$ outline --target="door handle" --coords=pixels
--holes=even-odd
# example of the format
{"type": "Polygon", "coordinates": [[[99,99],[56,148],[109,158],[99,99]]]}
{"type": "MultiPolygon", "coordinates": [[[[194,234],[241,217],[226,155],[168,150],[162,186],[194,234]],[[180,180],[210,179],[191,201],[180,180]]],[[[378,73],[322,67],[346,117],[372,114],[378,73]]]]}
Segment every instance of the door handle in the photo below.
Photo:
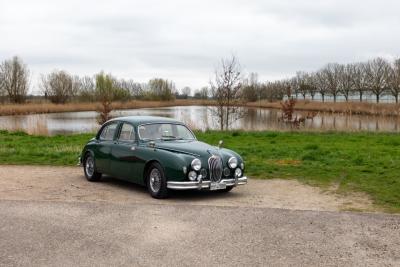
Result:
{"type": "Polygon", "coordinates": [[[133,145],[130,149],[131,151],[135,151],[136,149],[135,145],[134,147],[133,145]]]}

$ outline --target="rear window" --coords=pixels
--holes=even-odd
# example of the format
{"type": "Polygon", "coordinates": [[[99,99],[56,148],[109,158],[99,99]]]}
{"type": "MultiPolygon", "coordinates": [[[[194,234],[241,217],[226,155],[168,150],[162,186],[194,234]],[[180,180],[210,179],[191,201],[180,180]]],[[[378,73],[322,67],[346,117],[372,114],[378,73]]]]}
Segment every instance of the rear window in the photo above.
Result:
{"type": "Polygon", "coordinates": [[[134,128],[132,125],[125,123],[124,123],[121,129],[121,130],[119,138],[120,141],[131,142],[135,141],[135,133],[134,128]]]}
{"type": "Polygon", "coordinates": [[[100,135],[100,139],[103,140],[113,140],[118,123],[114,123],[112,124],[108,125],[105,127],[103,129],[100,135]]]}

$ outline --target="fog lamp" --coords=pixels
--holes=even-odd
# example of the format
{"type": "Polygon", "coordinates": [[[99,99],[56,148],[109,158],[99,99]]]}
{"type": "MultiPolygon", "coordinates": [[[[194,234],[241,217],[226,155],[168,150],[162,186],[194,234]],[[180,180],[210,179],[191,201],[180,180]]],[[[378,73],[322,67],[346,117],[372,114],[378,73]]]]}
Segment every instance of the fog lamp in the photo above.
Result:
{"type": "Polygon", "coordinates": [[[194,171],[190,171],[188,175],[189,180],[194,181],[195,181],[197,177],[197,173],[194,171]]]}
{"type": "Polygon", "coordinates": [[[238,167],[235,171],[235,177],[241,177],[242,175],[242,170],[239,168],[238,167]]]}

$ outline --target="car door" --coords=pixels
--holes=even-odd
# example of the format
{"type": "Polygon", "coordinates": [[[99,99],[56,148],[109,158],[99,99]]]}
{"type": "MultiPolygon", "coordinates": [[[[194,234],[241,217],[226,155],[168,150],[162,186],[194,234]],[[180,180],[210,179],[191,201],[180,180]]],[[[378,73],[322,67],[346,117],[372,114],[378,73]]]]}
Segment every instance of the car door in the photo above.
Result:
{"type": "Polygon", "coordinates": [[[138,145],[136,136],[135,127],[128,123],[123,123],[121,127],[118,135],[115,141],[111,151],[111,169],[112,175],[118,178],[131,181],[138,182],[138,179],[140,179],[137,169],[138,164],[140,163],[140,159],[138,156],[138,145]]]}
{"type": "Polygon", "coordinates": [[[96,164],[96,168],[98,172],[103,173],[110,174],[110,163],[111,151],[117,131],[119,122],[113,122],[103,127],[102,131],[99,136],[97,143],[96,155],[95,156],[96,164]]]}

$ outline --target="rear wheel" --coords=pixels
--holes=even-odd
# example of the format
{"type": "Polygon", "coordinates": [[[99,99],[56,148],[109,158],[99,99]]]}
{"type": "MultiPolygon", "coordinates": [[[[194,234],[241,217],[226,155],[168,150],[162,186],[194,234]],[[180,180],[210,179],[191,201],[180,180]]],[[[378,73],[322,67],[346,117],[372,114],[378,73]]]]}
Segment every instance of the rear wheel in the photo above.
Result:
{"type": "Polygon", "coordinates": [[[84,173],[87,180],[92,182],[97,181],[101,179],[102,174],[97,172],[95,168],[95,161],[94,157],[90,154],[87,154],[87,155],[85,158],[83,166],[84,170],[84,173]]]}
{"type": "Polygon", "coordinates": [[[166,198],[168,196],[168,192],[167,183],[164,172],[162,166],[158,163],[154,162],[156,163],[152,163],[148,169],[146,178],[148,191],[152,197],[160,199],[162,198],[166,198]]]}

